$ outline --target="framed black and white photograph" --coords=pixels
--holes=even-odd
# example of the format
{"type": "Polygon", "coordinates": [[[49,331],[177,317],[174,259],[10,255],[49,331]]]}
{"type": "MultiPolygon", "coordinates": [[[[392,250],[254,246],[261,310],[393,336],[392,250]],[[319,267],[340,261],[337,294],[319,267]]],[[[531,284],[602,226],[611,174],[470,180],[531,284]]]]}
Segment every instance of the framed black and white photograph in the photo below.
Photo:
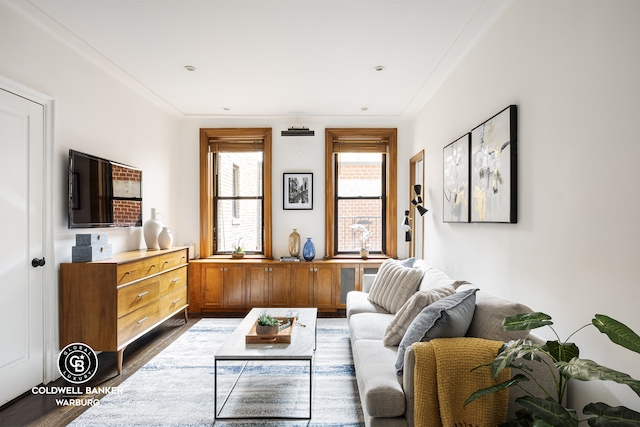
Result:
{"type": "Polygon", "coordinates": [[[286,210],[298,210],[313,209],[313,173],[283,173],[283,208],[286,210]]]}
{"type": "Polygon", "coordinates": [[[470,135],[469,132],[443,148],[443,222],[469,222],[469,164],[470,135]]]}
{"type": "Polygon", "coordinates": [[[471,222],[517,223],[517,110],[515,105],[511,105],[472,130],[471,135],[471,222]]]}

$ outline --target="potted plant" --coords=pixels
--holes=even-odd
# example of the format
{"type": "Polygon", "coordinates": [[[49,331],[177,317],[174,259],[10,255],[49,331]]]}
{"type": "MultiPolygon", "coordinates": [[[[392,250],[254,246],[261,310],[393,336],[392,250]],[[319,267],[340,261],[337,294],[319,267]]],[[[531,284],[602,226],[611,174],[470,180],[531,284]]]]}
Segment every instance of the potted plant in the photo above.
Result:
{"type": "Polygon", "coordinates": [[[235,258],[240,258],[244,257],[245,253],[241,244],[242,238],[241,236],[236,243],[235,242],[233,246],[232,257],[235,258]]]}
{"type": "MultiPolygon", "coordinates": [[[[495,379],[504,368],[508,367],[519,372],[509,380],[475,392],[466,400],[465,405],[481,397],[516,386],[521,382],[536,379],[531,377],[526,363],[514,364],[516,359],[548,364],[554,378],[557,390],[545,390],[538,384],[547,398],[545,399],[528,395],[515,400],[523,407],[516,412],[518,419],[506,422],[506,426],[578,426],[580,421],[576,410],[563,407],[562,404],[569,379],[575,379],[583,381],[598,380],[608,380],[629,386],[640,397],[640,381],[633,379],[628,375],[600,365],[592,360],[579,358],[579,349],[575,344],[567,341],[576,333],[589,326],[594,326],[602,333],[606,334],[612,342],[640,354],[640,337],[624,324],[605,315],[596,314],[590,323],[583,326],[570,335],[567,340],[561,341],[555,330],[551,327],[553,323],[551,317],[541,312],[506,317],[501,328],[506,331],[516,331],[529,330],[545,326],[550,327],[557,339],[539,346],[527,340],[516,340],[503,345],[494,360],[490,365],[495,379]],[[549,359],[540,357],[546,355],[549,359]]],[[[581,414],[594,416],[586,420],[591,427],[640,426],[640,413],[624,407],[611,407],[603,402],[586,404],[581,414]]]]}
{"type": "Polygon", "coordinates": [[[371,236],[371,232],[362,224],[356,223],[358,224],[352,224],[351,227],[355,232],[360,232],[360,237],[361,243],[360,254],[363,259],[367,259],[369,253],[368,240],[371,236]]]}
{"type": "Polygon", "coordinates": [[[277,335],[279,331],[279,320],[271,316],[266,313],[262,313],[258,318],[256,328],[256,335],[277,335]]]}

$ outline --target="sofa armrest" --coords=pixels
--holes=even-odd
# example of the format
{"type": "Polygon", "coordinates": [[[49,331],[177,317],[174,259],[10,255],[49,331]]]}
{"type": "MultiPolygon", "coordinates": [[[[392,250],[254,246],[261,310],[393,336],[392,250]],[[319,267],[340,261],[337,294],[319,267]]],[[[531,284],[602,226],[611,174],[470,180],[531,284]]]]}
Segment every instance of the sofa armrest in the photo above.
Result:
{"type": "Polygon", "coordinates": [[[375,278],[376,274],[363,274],[362,291],[362,292],[369,293],[372,285],[375,278]]]}

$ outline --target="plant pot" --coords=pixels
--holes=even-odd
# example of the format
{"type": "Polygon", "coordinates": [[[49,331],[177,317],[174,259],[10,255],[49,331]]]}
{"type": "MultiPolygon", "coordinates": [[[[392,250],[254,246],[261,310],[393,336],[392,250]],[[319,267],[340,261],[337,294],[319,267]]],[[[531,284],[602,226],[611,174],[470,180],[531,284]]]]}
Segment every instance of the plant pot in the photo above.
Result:
{"type": "Polygon", "coordinates": [[[364,260],[368,259],[369,251],[368,249],[360,249],[360,254],[363,260],[364,258],[364,260]]]}
{"type": "Polygon", "coordinates": [[[256,334],[259,335],[277,335],[279,332],[279,327],[278,325],[272,326],[260,325],[256,325],[256,334]]]}

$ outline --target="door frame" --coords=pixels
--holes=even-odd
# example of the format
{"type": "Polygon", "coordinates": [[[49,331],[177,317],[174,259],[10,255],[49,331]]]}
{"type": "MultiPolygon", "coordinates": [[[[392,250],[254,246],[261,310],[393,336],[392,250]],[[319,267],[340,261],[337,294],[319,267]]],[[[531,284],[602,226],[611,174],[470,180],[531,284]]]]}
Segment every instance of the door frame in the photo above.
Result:
{"type": "Polygon", "coordinates": [[[42,187],[44,196],[43,205],[43,255],[47,263],[43,267],[43,323],[43,345],[44,355],[43,380],[45,384],[56,379],[59,375],[57,368],[58,340],[58,332],[59,328],[57,304],[58,298],[58,292],[57,267],[54,255],[54,217],[53,195],[58,193],[53,191],[54,127],[54,112],[55,102],[53,98],[49,96],[0,75],[0,88],[43,106],[44,121],[43,125],[44,133],[43,162],[44,166],[42,187]]]}

